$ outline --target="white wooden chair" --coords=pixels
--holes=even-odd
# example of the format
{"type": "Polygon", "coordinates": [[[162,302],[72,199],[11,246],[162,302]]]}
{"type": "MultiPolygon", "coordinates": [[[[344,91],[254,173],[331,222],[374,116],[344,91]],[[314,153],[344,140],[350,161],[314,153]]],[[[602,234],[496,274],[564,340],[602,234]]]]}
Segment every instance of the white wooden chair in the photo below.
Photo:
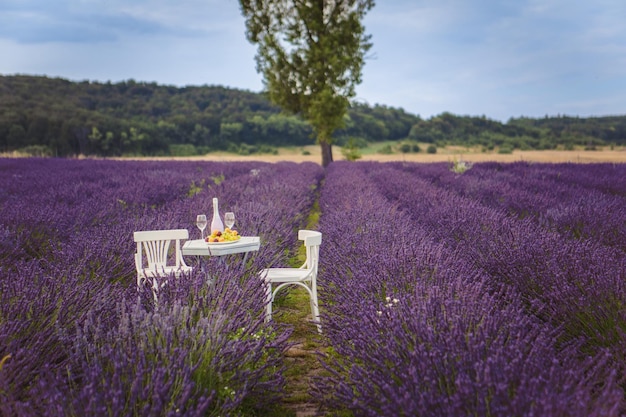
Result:
{"type": "Polygon", "coordinates": [[[305,289],[309,293],[311,310],[313,319],[317,326],[318,332],[322,332],[319,316],[319,310],[317,292],[317,281],[319,258],[319,250],[323,236],[320,232],[308,230],[300,230],[298,233],[299,240],[303,240],[306,251],[306,260],[302,266],[298,268],[268,268],[261,271],[260,275],[267,285],[266,294],[267,298],[266,317],[266,321],[270,321],[272,314],[272,304],[278,291],[284,287],[290,285],[296,285],[305,289]]]}
{"type": "Polygon", "coordinates": [[[158,289],[165,284],[167,278],[173,274],[178,277],[183,273],[191,272],[193,268],[187,265],[184,261],[181,250],[181,240],[185,240],[189,238],[189,233],[187,229],[175,229],[171,230],[140,231],[134,233],[134,240],[137,244],[137,251],[135,254],[135,261],[137,273],[137,285],[138,289],[150,279],[152,280],[152,290],[156,302],[158,289]],[[173,240],[175,244],[172,254],[171,250],[171,244],[173,240]],[[144,255],[145,254],[146,262],[144,262],[144,255]],[[164,281],[159,284],[160,279],[164,281]],[[168,264],[168,262],[173,262],[173,264],[168,264]]]}

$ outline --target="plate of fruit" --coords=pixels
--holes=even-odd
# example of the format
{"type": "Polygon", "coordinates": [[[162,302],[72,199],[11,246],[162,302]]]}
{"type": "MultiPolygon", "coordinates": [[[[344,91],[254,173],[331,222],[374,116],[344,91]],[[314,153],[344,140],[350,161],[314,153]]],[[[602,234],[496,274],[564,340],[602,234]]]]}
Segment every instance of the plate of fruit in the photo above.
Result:
{"type": "Polygon", "coordinates": [[[216,230],[212,231],[211,235],[204,239],[208,244],[212,245],[216,245],[229,244],[234,243],[239,240],[241,236],[239,235],[237,231],[229,228],[225,228],[223,232],[216,230]]]}

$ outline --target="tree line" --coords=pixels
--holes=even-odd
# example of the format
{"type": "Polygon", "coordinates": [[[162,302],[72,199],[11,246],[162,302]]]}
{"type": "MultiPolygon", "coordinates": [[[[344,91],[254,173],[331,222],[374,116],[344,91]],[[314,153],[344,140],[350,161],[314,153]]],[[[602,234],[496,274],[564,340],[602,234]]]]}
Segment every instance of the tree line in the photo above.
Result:
{"type": "MultiPolygon", "coordinates": [[[[315,144],[312,128],[301,117],[283,112],[262,93],[216,86],[196,86],[178,87],[130,80],[116,83],[83,81],[78,82],[42,76],[0,76],[0,152],[20,151],[55,156],[193,155],[217,151],[229,151],[239,153],[274,152],[277,147],[315,144]]],[[[446,113],[426,119],[398,108],[352,102],[341,127],[334,134],[334,142],[340,146],[350,143],[359,146],[385,141],[430,143],[437,146],[456,145],[478,145],[490,148],[548,149],[580,145],[591,147],[610,144],[626,145],[626,116],[584,118],[560,116],[541,119],[519,118],[503,123],[483,117],[458,116],[446,113]]]]}
{"type": "Polygon", "coordinates": [[[505,123],[488,119],[484,116],[479,117],[457,116],[446,112],[426,120],[421,120],[412,126],[408,138],[419,142],[434,143],[440,146],[451,145],[478,146],[488,150],[498,149],[504,150],[523,149],[521,150],[571,149],[579,145],[591,150],[600,146],[613,145],[626,145],[626,116],[612,116],[585,118],[566,116],[546,117],[537,119],[525,117],[511,118],[505,123]]]}

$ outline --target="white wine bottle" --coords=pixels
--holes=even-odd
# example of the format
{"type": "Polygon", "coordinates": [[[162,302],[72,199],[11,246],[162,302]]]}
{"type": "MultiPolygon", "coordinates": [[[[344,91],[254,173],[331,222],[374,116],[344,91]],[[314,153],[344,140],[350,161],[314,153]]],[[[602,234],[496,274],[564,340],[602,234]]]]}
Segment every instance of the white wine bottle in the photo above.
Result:
{"type": "Polygon", "coordinates": [[[213,216],[211,224],[211,233],[215,231],[218,231],[223,232],[224,230],[224,226],[219,214],[218,202],[218,198],[213,198],[213,216]]]}

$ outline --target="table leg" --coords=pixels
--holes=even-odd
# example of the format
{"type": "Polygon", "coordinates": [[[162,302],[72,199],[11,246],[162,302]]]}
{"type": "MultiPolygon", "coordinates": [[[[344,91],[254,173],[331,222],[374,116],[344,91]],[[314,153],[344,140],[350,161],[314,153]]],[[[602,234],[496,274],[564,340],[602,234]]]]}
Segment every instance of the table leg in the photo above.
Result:
{"type": "Polygon", "coordinates": [[[245,268],[246,262],[248,255],[249,252],[245,252],[242,260],[242,269],[245,268]]]}
{"type": "Polygon", "coordinates": [[[206,257],[202,256],[197,256],[198,262],[200,266],[200,269],[202,273],[206,278],[208,284],[211,285],[214,283],[214,279],[211,278],[209,274],[209,270],[207,266],[207,261],[206,257]]]}

